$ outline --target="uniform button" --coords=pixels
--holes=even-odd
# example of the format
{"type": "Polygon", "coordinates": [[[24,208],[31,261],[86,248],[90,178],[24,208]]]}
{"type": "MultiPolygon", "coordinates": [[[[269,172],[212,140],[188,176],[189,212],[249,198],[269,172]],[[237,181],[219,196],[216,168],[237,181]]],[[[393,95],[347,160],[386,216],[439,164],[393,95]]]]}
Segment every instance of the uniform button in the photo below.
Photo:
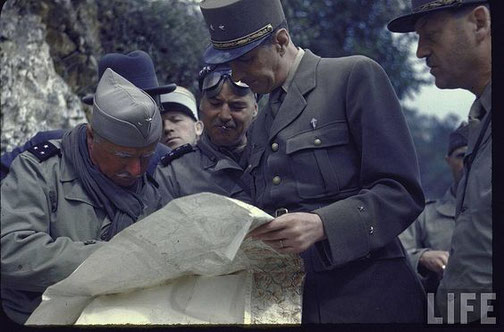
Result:
{"type": "Polygon", "coordinates": [[[271,148],[273,152],[274,152],[278,151],[279,147],[278,143],[272,143],[271,148]]]}
{"type": "Polygon", "coordinates": [[[364,207],[363,206],[359,206],[358,208],[359,212],[363,212],[364,211],[364,207]]]}
{"type": "Polygon", "coordinates": [[[319,146],[323,143],[322,142],[320,139],[316,138],[313,143],[314,143],[315,146],[319,146]]]}
{"type": "Polygon", "coordinates": [[[272,179],[273,184],[277,185],[281,183],[281,178],[278,176],[273,177],[273,181],[272,179]]]}
{"type": "Polygon", "coordinates": [[[252,167],[252,164],[250,164],[246,167],[249,169],[253,168],[252,167]]]}
{"type": "Polygon", "coordinates": [[[373,234],[374,232],[374,227],[372,226],[370,226],[369,230],[369,234],[373,234]]]}

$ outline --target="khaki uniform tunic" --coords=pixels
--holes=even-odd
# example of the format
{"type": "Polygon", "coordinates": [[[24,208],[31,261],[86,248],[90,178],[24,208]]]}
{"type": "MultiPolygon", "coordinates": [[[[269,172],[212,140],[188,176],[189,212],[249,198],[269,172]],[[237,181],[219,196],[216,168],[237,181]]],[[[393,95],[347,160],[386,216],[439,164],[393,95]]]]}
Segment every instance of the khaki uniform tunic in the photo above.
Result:
{"type": "MultiPolygon", "coordinates": [[[[457,192],[457,206],[455,223],[450,252],[450,258],[436,295],[436,302],[438,313],[446,318],[448,307],[447,293],[461,294],[460,292],[478,293],[475,297],[480,298],[479,293],[492,291],[492,162],[491,107],[491,82],[484,91],[481,97],[474,102],[469,115],[469,127],[468,150],[464,159],[464,174],[459,184],[457,192]],[[489,117],[490,122],[473,161],[472,166],[467,177],[467,162],[474,151],[475,145],[482,128],[483,122],[489,117]]],[[[468,314],[468,321],[478,320],[480,316],[480,301],[478,300],[468,314]]],[[[460,311],[459,296],[455,296],[455,302],[449,305],[455,308],[455,322],[460,318],[459,311],[460,311]]]]}

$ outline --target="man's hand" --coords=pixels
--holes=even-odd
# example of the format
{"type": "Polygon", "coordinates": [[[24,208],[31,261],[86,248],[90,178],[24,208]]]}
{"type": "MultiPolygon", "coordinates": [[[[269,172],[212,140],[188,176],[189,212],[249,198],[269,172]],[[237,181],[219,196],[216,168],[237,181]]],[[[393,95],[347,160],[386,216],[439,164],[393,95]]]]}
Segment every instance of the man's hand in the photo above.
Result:
{"type": "Polygon", "coordinates": [[[313,213],[305,213],[299,212],[297,213],[287,213],[276,218],[270,222],[259,227],[250,232],[248,236],[258,240],[261,240],[276,250],[281,253],[300,253],[304,251],[309,247],[316,242],[326,238],[325,235],[322,221],[318,215],[313,213]]]}
{"type": "Polygon", "coordinates": [[[419,259],[419,264],[427,269],[437,273],[438,277],[440,278],[443,276],[444,270],[448,262],[449,257],[449,253],[447,251],[429,250],[423,253],[419,259]]]}

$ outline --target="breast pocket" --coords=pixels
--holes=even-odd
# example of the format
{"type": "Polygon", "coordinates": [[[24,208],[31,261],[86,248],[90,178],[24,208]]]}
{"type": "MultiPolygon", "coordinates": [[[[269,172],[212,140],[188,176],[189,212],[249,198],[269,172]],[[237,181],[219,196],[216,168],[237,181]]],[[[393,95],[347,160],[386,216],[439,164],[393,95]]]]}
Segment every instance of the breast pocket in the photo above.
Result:
{"type": "Polygon", "coordinates": [[[296,182],[298,193],[301,198],[318,198],[330,195],[337,195],[340,191],[340,184],[333,160],[329,156],[338,152],[333,150],[336,147],[348,145],[349,141],[349,135],[346,122],[335,122],[317,129],[300,133],[286,140],[286,152],[290,159],[290,166],[296,182]]]}

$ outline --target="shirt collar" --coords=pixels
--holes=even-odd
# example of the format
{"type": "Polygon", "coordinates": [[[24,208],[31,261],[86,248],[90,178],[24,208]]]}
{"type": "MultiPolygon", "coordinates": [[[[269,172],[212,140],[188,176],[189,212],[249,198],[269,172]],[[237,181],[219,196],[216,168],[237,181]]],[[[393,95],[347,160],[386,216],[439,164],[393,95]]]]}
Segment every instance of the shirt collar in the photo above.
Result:
{"type": "Polygon", "coordinates": [[[476,119],[481,120],[487,112],[488,113],[491,109],[491,81],[485,88],[481,96],[477,98],[471,107],[469,114],[469,119],[476,119]]]}
{"type": "Polygon", "coordinates": [[[286,92],[287,92],[290,85],[298,68],[302,58],[305,52],[302,48],[298,48],[298,51],[295,58],[294,62],[289,71],[288,77],[287,78],[282,85],[282,89],[286,92]]]}

